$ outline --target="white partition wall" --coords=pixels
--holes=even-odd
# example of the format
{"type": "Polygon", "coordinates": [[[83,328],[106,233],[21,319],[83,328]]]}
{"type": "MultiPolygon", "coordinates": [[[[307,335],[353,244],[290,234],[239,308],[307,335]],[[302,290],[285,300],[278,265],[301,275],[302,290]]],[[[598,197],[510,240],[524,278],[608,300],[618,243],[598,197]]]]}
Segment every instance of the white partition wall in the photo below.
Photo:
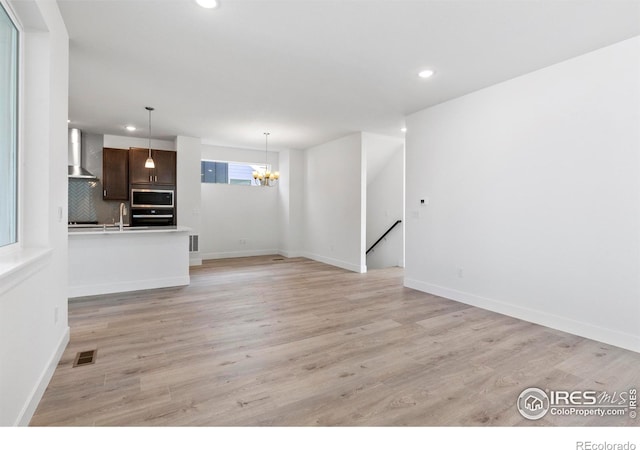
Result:
{"type": "MultiPolygon", "coordinates": [[[[201,218],[202,208],[200,178],[196,175],[200,173],[201,161],[201,140],[198,138],[179,136],[176,139],[177,163],[177,215],[178,225],[188,227],[192,236],[198,236],[198,243],[201,230],[201,218]]],[[[193,248],[194,251],[190,252],[190,265],[202,265],[202,260],[200,252],[193,248]]]]}
{"type": "Polygon", "coordinates": [[[306,150],[305,191],[303,206],[305,225],[305,249],[304,256],[333,265],[358,272],[366,272],[365,248],[366,226],[366,167],[362,143],[362,133],[357,133],[306,150]]]}

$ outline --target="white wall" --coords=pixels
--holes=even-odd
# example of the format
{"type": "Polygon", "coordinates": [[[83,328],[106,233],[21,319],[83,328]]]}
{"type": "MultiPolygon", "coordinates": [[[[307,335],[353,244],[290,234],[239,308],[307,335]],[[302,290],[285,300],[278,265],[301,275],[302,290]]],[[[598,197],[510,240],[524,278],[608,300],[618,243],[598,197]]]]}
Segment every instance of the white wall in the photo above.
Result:
{"type": "Polygon", "coordinates": [[[24,101],[22,111],[23,131],[21,153],[22,250],[14,253],[10,259],[0,255],[0,355],[0,426],[28,424],[69,339],[67,316],[67,167],[68,36],[56,3],[45,1],[23,1],[11,3],[24,27],[31,32],[23,34],[23,59],[25,72],[23,78],[24,101]],[[6,273],[5,268],[14,266],[14,272],[6,273]]]}
{"type": "MultiPolygon", "coordinates": [[[[280,215],[278,201],[278,192],[279,186],[271,188],[207,183],[201,183],[201,219],[200,250],[202,259],[211,259],[274,254],[278,254],[280,215]]],[[[261,151],[202,145],[202,159],[211,160],[260,163],[264,161],[265,153],[261,151]]],[[[269,162],[275,171],[279,169],[277,152],[269,152],[269,162]]]]}
{"type": "Polygon", "coordinates": [[[411,287],[640,352],[640,62],[640,36],[410,115],[407,119],[407,221],[406,286],[411,287]],[[420,208],[419,198],[429,198],[429,205],[420,208]]]}
{"type": "Polygon", "coordinates": [[[281,177],[278,188],[278,194],[280,218],[279,235],[279,249],[278,253],[287,257],[296,257],[302,255],[303,243],[303,228],[304,220],[303,216],[304,174],[304,152],[296,150],[283,150],[278,153],[281,177]]]}
{"type": "Polygon", "coordinates": [[[366,272],[365,251],[366,225],[365,211],[366,207],[366,163],[363,153],[361,132],[305,150],[305,181],[303,214],[304,218],[304,256],[316,260],[357,272],[366,272]]]}
{"type": "MultiPolygon", "coordinates": [[[[128,149],[131,147],[144,148],[148,148],[149,144],[148,138],[141,138],[130,136],[108,135],[104,135],[104,147],[109,148],[115,148],[128,149]]],[[[168,140],[152,139],[151,142],[152,149],[165,150],[176,150],[176,142],[168,140]]]]}
{"type": "Polygon", "coordinates": [[[363,133],[363,145],[367,160],[367,171],[366,248],[370,248],[397,220],[402,220],[403,223],[397,225],[366,257],[367,270],[396,266],[404,267],[404,140],[400,139],[368,133],[363,133]]]}
{"type": "MultiPolygon", "coordinates": [[[[177,224],[191,229],[190,235],[199,235],[201,228],[201,210],[202,208],[200,178],[199,176],[201,168],[201,143],[199,138],[177,136],[175,146],[177,153],[177,224]]],[[[190,265],[200,265],[202,261],[200,252],[192,252],[190,255],[190,265]]]]}

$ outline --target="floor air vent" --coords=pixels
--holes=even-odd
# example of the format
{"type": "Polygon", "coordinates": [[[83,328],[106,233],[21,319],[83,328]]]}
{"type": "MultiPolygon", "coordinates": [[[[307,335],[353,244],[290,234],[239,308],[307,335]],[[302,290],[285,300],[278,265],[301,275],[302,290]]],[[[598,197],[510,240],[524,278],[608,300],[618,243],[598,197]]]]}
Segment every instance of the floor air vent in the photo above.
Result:
{"type": "Polygon", "coordinates": [[[284,261],[284,258],[275,258],[273,259],[271,260],[273,261],[284,261]]]}
{"type": "Polygon", "coordinates": [[[91,350],[87,351],[78,352],[73,363],[73,367],[83,366],[93,364],[95,363],[96,356],[97,354],[97,350],[91,350]]]}

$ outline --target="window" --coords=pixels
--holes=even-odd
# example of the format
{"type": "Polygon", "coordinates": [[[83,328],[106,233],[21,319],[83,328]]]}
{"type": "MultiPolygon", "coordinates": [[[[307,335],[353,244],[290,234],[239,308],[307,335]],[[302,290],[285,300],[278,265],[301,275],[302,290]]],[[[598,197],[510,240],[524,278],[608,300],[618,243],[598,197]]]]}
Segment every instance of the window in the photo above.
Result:
{"type": "Polygon", "coordinates": [[[1,4],[0,5],[0,248],[17,242],[18,202],[18,161],[18,63],[18,30],[1,4]]]}
{"type": "Polygon", "coordinates": [[[228,163],[224,162],[206,161],[201,161],[201,183],[217,183],[228,184],[228,163]]]}
{"type": "Polygon", "coordinates": [[[201,163],[201,183],[208,183],[228,184],[253,186],[258,184],[254,181],[253,174],[254,171],[265,171],[266,167],[264,164],[245,163],[210,161],[204,160],[201,163]]]}

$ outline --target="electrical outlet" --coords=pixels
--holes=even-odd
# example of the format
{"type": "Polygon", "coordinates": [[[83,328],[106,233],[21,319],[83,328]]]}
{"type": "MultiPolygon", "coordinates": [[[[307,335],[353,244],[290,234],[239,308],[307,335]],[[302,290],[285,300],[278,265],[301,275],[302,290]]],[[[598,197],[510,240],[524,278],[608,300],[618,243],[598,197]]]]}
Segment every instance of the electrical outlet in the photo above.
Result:
{"type": "Polygon", "coordinates": [[[242,245],[246,245],[247,244],[247,240],[243,238],[241,239],[239,239],[239,243],[242,245]]]}
{"type": "Polygon", "coordinates": [[[57,324],[59,319],[59,308],[60,307],[56,306],[54,308],[54,324],[57,324]]]}
{"type": "Polygon", "coordinates": [[[463,278],[464,276],[464,272],[462,267],[458,267],[457,272],[458,279],[459,278],[463,278]]]}

